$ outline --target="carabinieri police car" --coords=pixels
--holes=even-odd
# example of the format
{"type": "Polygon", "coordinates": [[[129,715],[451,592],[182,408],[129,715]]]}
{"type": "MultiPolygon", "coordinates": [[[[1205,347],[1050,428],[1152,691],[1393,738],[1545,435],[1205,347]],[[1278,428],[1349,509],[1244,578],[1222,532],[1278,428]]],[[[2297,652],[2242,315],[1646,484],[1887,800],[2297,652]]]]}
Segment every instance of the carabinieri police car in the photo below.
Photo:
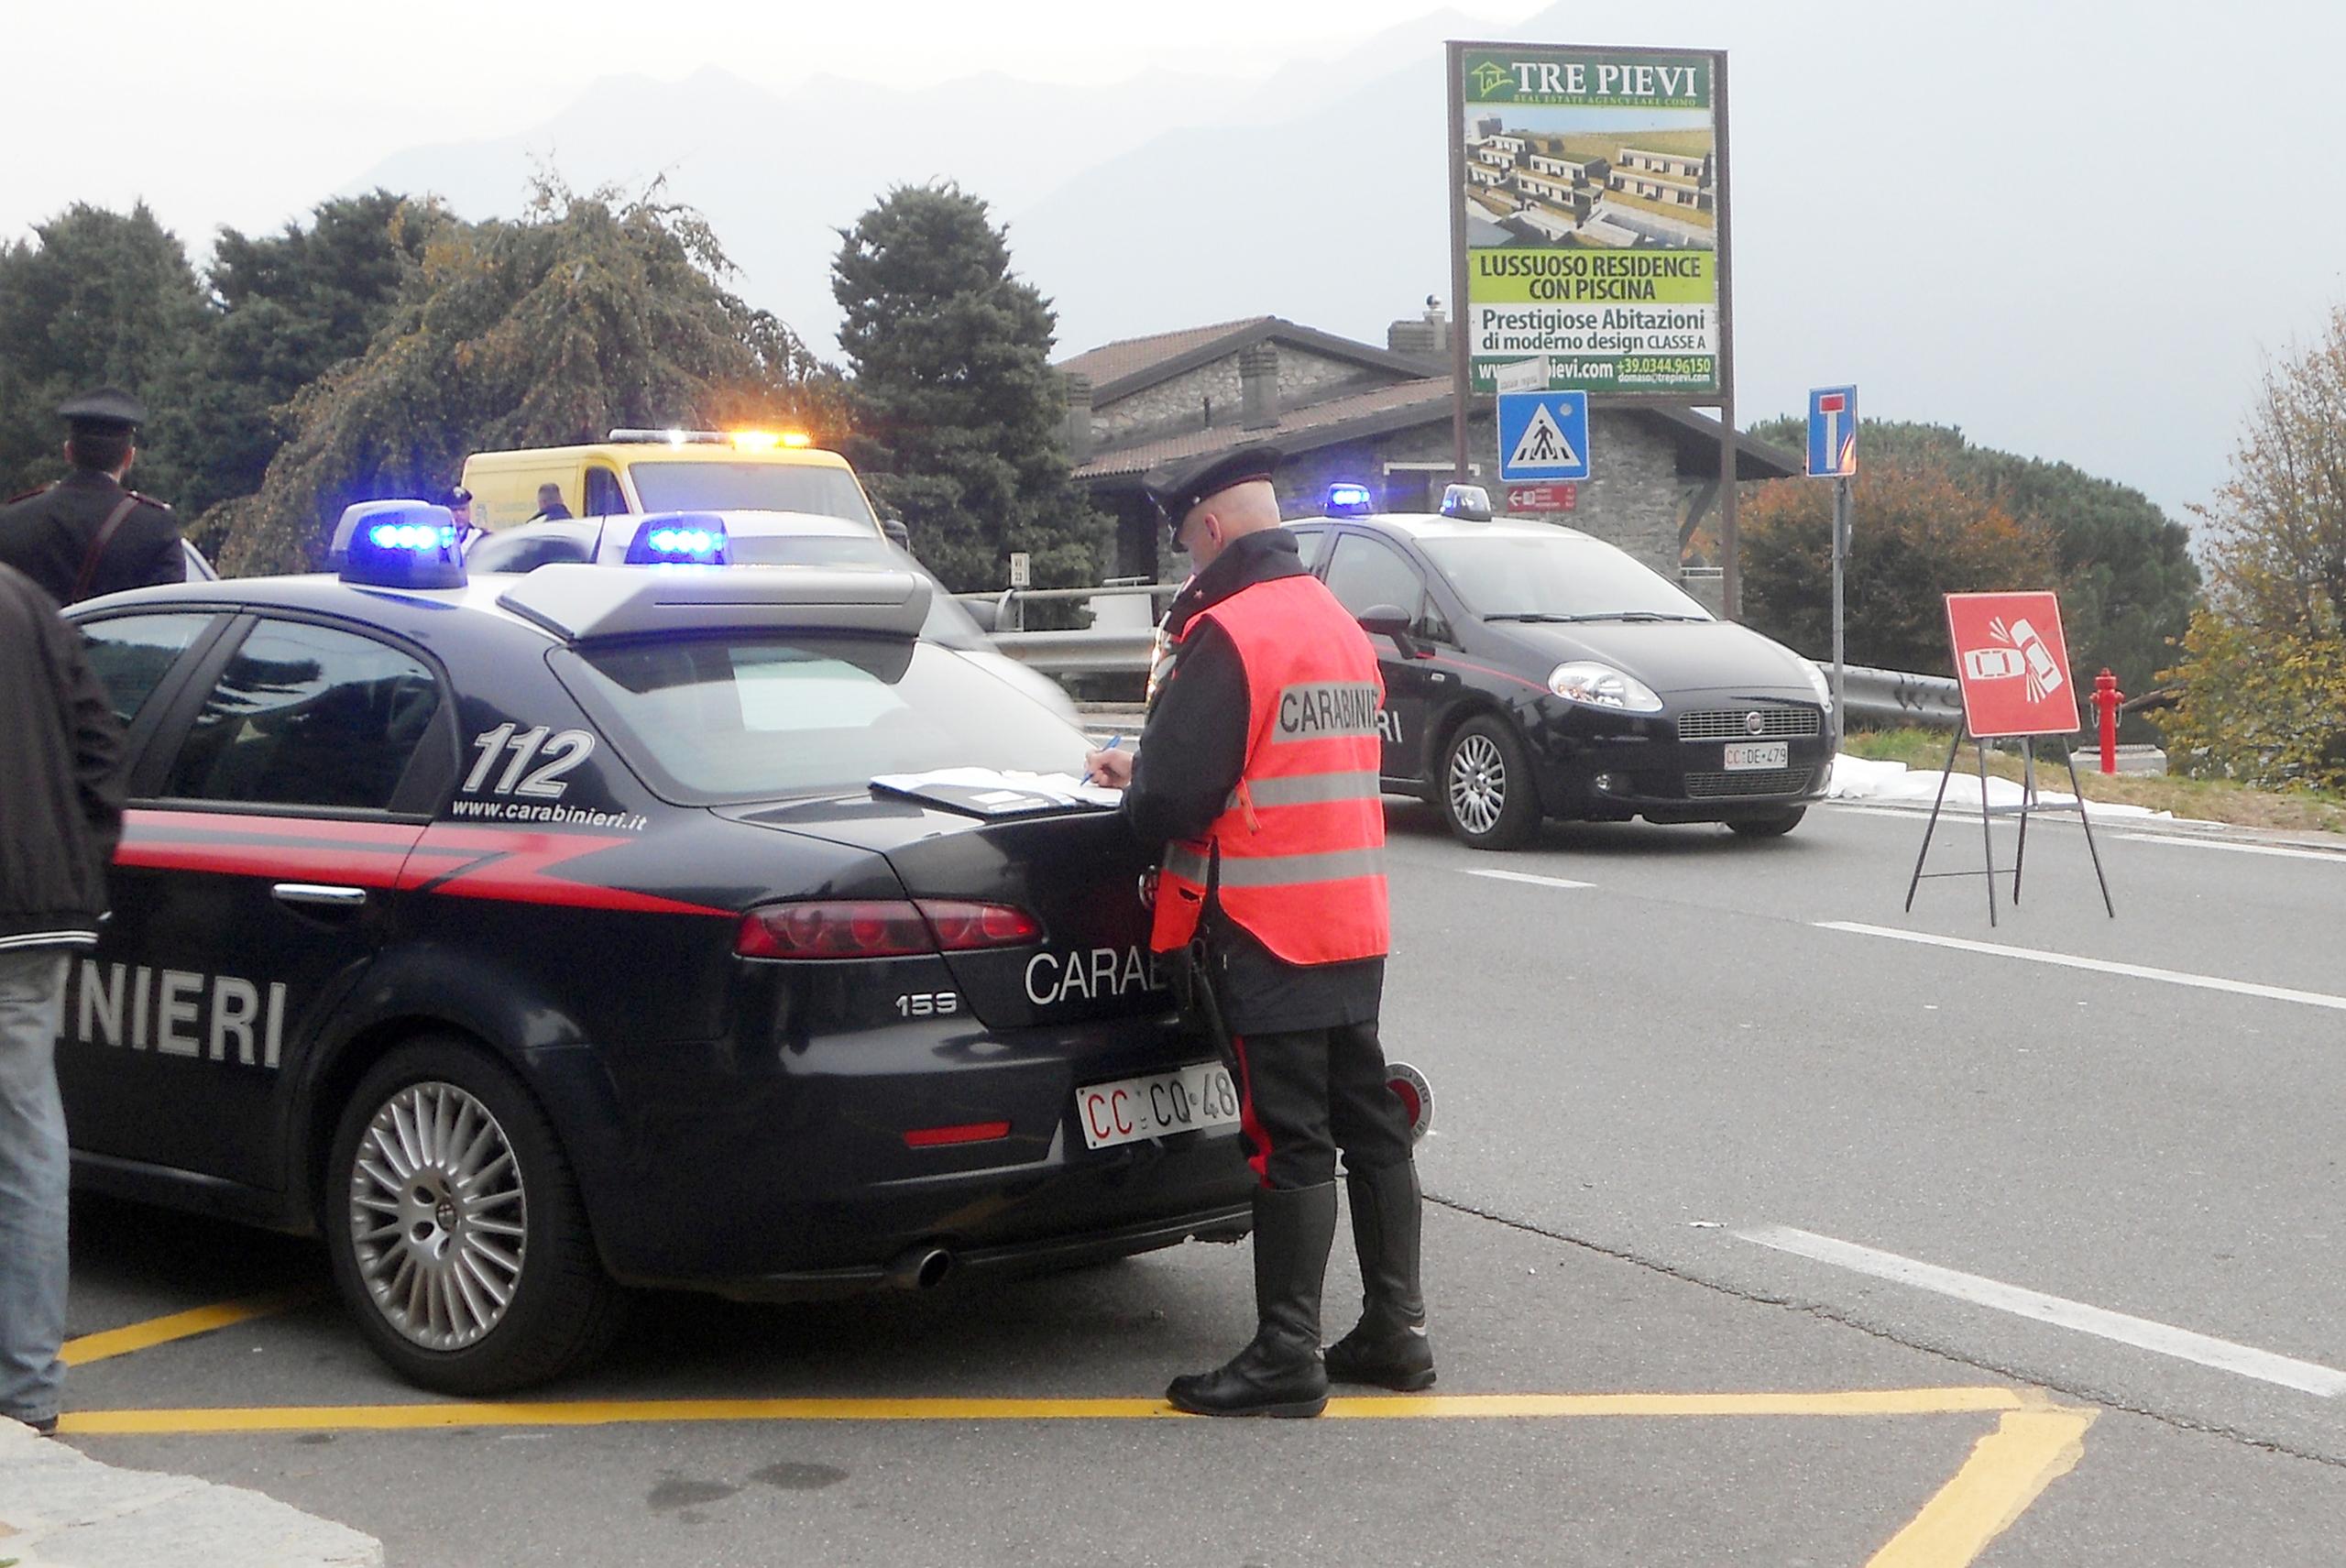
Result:
{"type": "MultiPolygon", "coordinates": [[[[915,574],[875,568],[559,565],[467,579],[442,509],[388,502],[355,518],[341,576],[190,583],[90,600],[71,612],[132,738],[131,804],[101,942],[72,961],[58,1066],[83,1186],[326,1238],[337,1287],[375,1349],[416,1383],[468,1395],[513,1389],[579,1365],[615,1332],[623,1286],[685,1286],[750,1299],[801,1298],[1074,1263],[1246,1231],[1252,1178],[1236,1144],[1237,1100],[1211,1048],[1178,1030],[1147,946],[1143,888],[1156,849],[1038,778],[1080,772],[1085,737],[981,663],[920,635],[931,590],[915,574]],[[994,781],[924,777],[959,767],[996,770],[994,781]]],[[[645,520],[642,548],[693,554],[689,527],[645,520]]]]}
{"type": "Polygon", "coordinates": [[[1373,635],[1387,691],[1381,724],[1384,788],[1437,802],[1454,837],[1474,848],[1507,849],[1529,840],[1544,817],[1724,824],[1742,835],[1788,833],[1829,784],[1831,688],[1814,664],[1752,630],[1715,618],[1697,601],[1617,548],[1569,527],[1492,519],[1487,495],[1475,486],[1451,486],[1442,515],[1376,513],[1365,486],[1338,483],[1329,490],[1324,517],[1291,520],[1305,561],[1373,635]]]}

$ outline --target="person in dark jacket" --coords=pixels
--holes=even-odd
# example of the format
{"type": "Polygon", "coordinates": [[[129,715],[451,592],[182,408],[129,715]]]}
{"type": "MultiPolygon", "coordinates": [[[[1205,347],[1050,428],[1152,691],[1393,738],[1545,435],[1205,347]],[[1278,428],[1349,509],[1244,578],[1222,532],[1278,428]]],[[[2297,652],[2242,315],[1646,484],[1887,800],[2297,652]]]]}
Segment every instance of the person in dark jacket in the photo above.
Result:
{"type": "Polygon", "coordinates": [[[1253,446],[1151,477],[1149,487],[1199,569],[1167,614],[1172,656],[1134,753],[1091,752],[1092,776],[1125,790],[1121,810],[1137,836],[1168,846],[1157,881],[1155,948],[1184,944],[1200,959],[1240,1089],[1243,1133],[1258,1176],[1254,1250],[1258,1330],[1254,1341],[1222,1369],[1174,1379],[1167,1397],[1178,1409],[1207,1415],[1312,1416],[1324,1408],[1330,1378],[1416,1391],[1435,1382],[1420,1276],[1420,1191],[1405,1110],[1391,1090],[1377,1030],[1387,947],[1376,713],[1382,696],[1374,653],[1360,629],[1303,566],[1269,482],[1277,453],[1253,446]],[[1366,1302],[1359,1325],[1322,1354],[1319,1303],[1336,1215],[1335,1157],[1342,1147],[1366,1302]]]}
{"type": "Polygon", "coordinates": [[[58,606],[128,588],[185,580],[186,563],[181,531],[168,506],[124,487],[122,480],[137,457],[137,426],[148,417],[143,404],[127,393],[107,386],[70,400],[57,409],[70,429],[63,451],[71,471],[63,481],[15,498],[0,509],[0,563],[15,567],[38,584],[58,606]]]}
{"type": "Polygon", "coordinates": [[[570,520],[573,515],[565,502],[558,483],[547,482],[540,486],[537,492],[538,511],[524,521],[570,520]]]}
{"type": "Polygon", "coordinates": [[[92,945],[107,905],[106,870],[121,828],[123,733],[106,694],[86,662],[82,639],[38,585],[10,566],[0,567],[0,1416],[54,1431],[64,1370],[60,1356],[66,1310],[69,1154],[54,1063],[70,952],[92,945]]]}

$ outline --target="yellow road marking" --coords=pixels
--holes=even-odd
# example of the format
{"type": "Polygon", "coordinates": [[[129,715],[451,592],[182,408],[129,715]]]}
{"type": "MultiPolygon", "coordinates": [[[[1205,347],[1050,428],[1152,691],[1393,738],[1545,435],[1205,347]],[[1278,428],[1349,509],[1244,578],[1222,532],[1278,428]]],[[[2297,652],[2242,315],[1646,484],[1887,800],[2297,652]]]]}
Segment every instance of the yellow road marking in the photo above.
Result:
{"type": "MultiPolygon", "coordinates": [[[[851,1421],[1152,1419],[1179,1415],[1161,1399],[914,1398],[472,1402],[72,1411],[62,1417],[61,1430],[71,1434],[146,1434],[332,1430],[409,1430],[481,1426],[562,1426],[753,1420],[851,1421]]],[[[1512,1419],[1574,1417],[1827,1417],[2014,1413],[2046,1408],[2040,1397],[2004,1387],[1946,1387],[1808,1393],[1370,1396],[1332,1398],[1325,1414],[1333,1419],[1512,1419]]]]}
{"type": "MultiPolygon", "coordinates": [[[[1867,1568],[1966,1568],[2053,1483],[2076,1466],[2097,1410],[2055,1405],[2042,1391],[1991,1386],[1796,1393],[1461,1395],[1343,1397],[1330,1400],[1325,1416],[1336,1419],[1520,1419],[1658,1417],[1886,1417],[1997,1413],[1998,1430],[1979,1441],[1962,1467],[1869,1563],[1867,1568]]],[[[67,1435],[148,1435],[304,1431],[426,1430],[487,1426],[565,1427],[706,1421],[885,1421],[1184,1419],[1162,1400],[1147,1398],[846,1398],[479,1402],[72,1411],[60,1418],[67,1435]]],[[[114,1331],[114,1336],[146,1336],[99,1350],[111,1355],[279,1309],[297,1299],[258,1298],[114,1331]]]]}
{"type": "Polygon", "coordinates": [[[2005,1413],[1995,1431],[1981,1439],[1959,1471],[1891,1541],[1869,1562],[1868,1568],[1960,1568],[1974,1562],[1990,1542],[2014,1523],[2052,1482],[2069,1473],[2083,1456],[2083,1437],[2099,1412],[2082,1409],[2044,1408],[2005,1413]]]}
{"type": "Polygon", "coordinates": [[[79,1366],[196,1335],[308,1304],[321,1298],[317,1290],[296,1290],[249,1297],[201,1307],[71,1340],[61,1347],[60,1357],[69,1366],[79,1366]]]}

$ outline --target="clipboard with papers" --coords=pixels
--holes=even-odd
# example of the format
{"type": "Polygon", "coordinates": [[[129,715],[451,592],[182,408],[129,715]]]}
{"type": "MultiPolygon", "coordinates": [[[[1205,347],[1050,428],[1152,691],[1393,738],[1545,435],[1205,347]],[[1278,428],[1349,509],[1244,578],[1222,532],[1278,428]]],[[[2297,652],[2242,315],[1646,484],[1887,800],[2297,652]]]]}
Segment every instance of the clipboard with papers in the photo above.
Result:
{"type": "Polygon", "coordinates": [[[967,767],[873,776],[869,782],[873,793],[907,798],[981,817],[998,818],[1118,808],[1122,792],[1087,783],[1075,775],[967,767]]]}

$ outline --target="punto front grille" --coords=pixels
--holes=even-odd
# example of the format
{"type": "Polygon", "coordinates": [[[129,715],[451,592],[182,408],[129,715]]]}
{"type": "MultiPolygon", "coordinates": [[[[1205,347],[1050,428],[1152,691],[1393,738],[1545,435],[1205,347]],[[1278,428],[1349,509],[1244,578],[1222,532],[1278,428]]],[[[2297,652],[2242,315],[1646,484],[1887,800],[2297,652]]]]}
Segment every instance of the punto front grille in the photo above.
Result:
{"type": "Polygon", "coordinates": [[[1686,794],[1693,798],[1708,798],[1794,795],[1807,791],[1813,773],[1812,769],[1795,768],[1790,769],[1688,773],[1684,778],[1686,794]]]}
{"type": "Polygon", "coordinates": [[[1678,718],[1678,738],[1683,741],[1702,741],[1814,737],[1823,733],[1823,711],[1814,707],[1780,706],[1691,712],[1678,718]],[[1755,712],[1760,717],[1760,729],[1749,729],[1749,718],[1755,712]]]}

